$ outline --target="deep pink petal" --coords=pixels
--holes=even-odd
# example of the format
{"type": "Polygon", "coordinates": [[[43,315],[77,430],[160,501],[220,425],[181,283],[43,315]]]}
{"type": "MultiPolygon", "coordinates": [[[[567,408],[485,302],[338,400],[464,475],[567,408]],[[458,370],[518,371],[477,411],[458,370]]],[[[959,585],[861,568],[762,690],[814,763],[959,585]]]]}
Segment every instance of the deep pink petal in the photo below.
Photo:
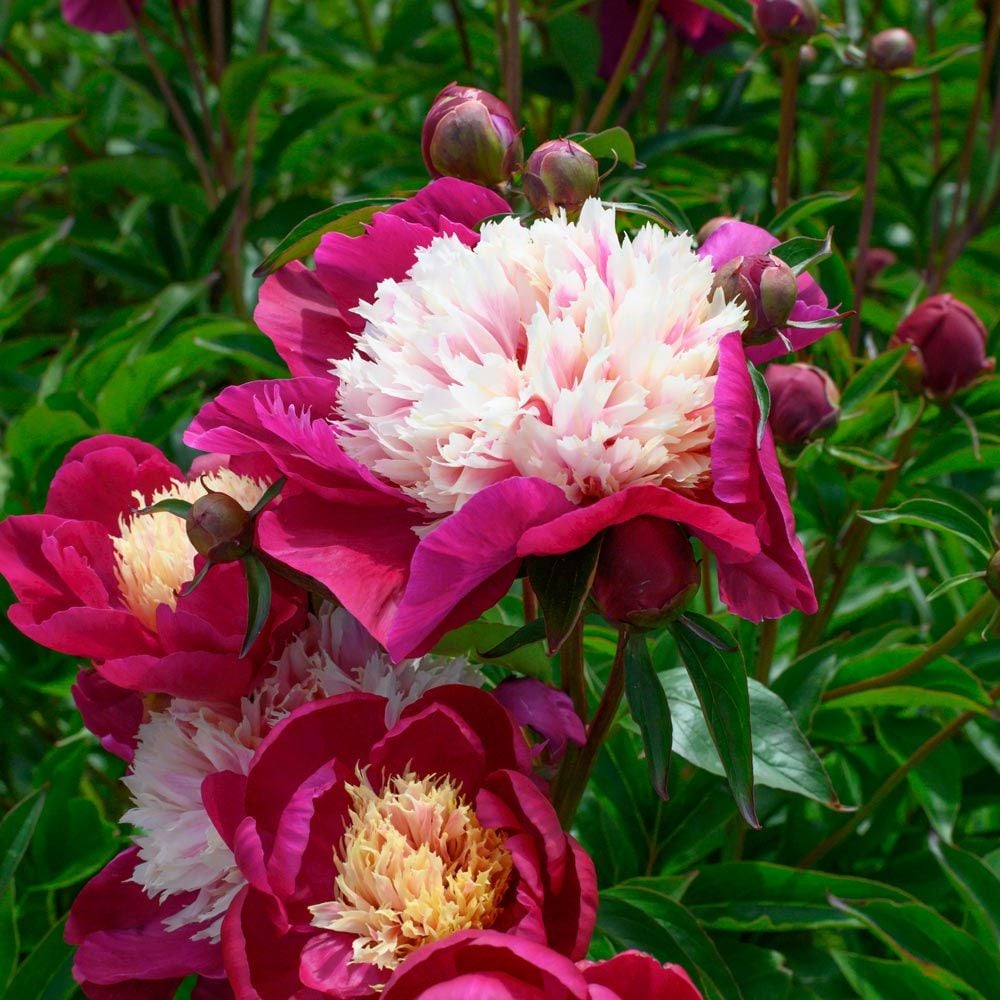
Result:
{"type": "Polygon", "coordinates": [[[541,738],[542,742],[532,748],[535,755],[544,753],[547,760],[554,763],[564,756],[569,741],[581,745],[586,741],[586,733],[582,722],[574,709],[569,695],[535,678],[521,677],[507,677],[492,691],[493,695],[507,710],[520,726],[529,728],[541,738]]]}
{"type": "Polygon", "coordinates": [[[602,962],[584,962],[579,965],[589,986],[591,1000],[613,1000],[646,1000],[655,996],[659,1000],[703,1000],[702,996],[687,974],[680,966],[671,964],[663,965],[650,956],[631,949],[602,962]],[[597,992],[602,986],[607,992],[597,992]]]}
{"type": "MultiPolygon", "coordinates": [[[[126,30],[131,24],[122,0],[61,0],[62,13],[65,20],[74,26],[90,32],[108,34],[126,30]]],[[[142,8],[142,0],[128,0],[137,14],[142,8]]]]}
{"type": "Polygon", "coordinates": [[[232,847],[235,841],[236,831],[245,816],[244,808],[246,787],[246,776],[233,771],[219,771],[208,775],[202,782],[201,791],[202,802],[208,815],[220,836],[228,846],[232,847]]]}
{"type": "Polygon", "coordinates": [[[388,977],[388,973],[368,963],[353,962],[352,939],[349,935],[326,932],[313,935],[302,949],[299,971],[299,978],[304,986],[312,988],[325,995],[346,998],[376,996],[374,988],[384,983],[388,977]]]}
{"type": "Polygon", "coordinates": [[[139,693],[121,688],[109,682],[96,671],[91,669],[83,669],[78,673],[76,681],[72,688],[73,699],[87,729],[97,736],[105,750],[130,763],[134,755],[137,731],[143,720],[145,705],[139,693]]]}

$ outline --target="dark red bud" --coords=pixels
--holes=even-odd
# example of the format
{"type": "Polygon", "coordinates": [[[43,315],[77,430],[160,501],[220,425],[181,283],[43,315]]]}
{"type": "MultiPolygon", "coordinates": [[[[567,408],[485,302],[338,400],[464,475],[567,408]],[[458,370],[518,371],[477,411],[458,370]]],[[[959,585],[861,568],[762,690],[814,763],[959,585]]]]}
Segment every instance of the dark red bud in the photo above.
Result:
{"type": "Polygon", "coordinates": [[[557,139],[542,144],[532,153],[527,162],[522,179],[524,194],[537,213],[550,216],[560,207],[571,215],[578,212],[586,200],[597,195],[599,188],[599,168],[597,160],[582,146],[567,139],[557,139]]]}
{"type": "Polygon", "coordinates": [[[863,280],[866,287],[870,286],[885,269],[897,262],[897,257],[895,253],[885,248],[872,247],[865,254],[862,261],[862,270],[863,280]]]}
{"type": "Polygon", "coordinates": [[[754,21],[758,36],[765,45],[779,46],[793,43],[798,44],[816,34],[819,23],[819,13],[813,0],[758,0],[754,12],[754,21]]]}
{"type": "Polygon", "coordinates": [[[519,166],[523,153],[520,132],[508,107],[495,96],[477,88],[451,84],[439,93],[425,119],[422,131],[422,151],[425,164],[432,177],[449,176],[493,187],[506,182],[519,166]]]}
{"type": "Polygon", "coordinates": [[[908,67],[913,63],[916,52],[916,41],[908,31],[902,28],[890,28],[877,33],[870,39],[867,52],[867,63],[875,69],[886,72],[908,67]]]}
{"type": "Polygon", "coordinates": [[[716,273],[714,288],[721,289],[727,302],[740,301],[747,309],[747,324],[743,337],[745,344],[752,345],[764,343],[770,340],[786,325],[797,298],[797,280],[791,268],[779,258],[771,254],[759,254],[733,258],[716,273]]]}
{"type": "Polygon", "coordinates": [[[725,215],[721,215],[712,218],[705,222],[699,230],[697,236],[697,241],[699,245],[703,244],[716,230],[729,223],[735,221],[739,221],[734,217],[725,215]]]}
{"type": "Polygon", "coordinates": [[[217,563],[232,562],[245,556],[253,544],[254,524],[247,511],[233,497],[217,492],[211,492],[196,500],[187,514],[186,525],[188,538],[198,553],[217,563]]]}
{"type": "Polygon", "coordinates": [[[904,368],[910,379],[932,398],[947,398],[995,369],[995,360],[986,356],[987,331],[983,323],[969,306],[949,294],[939,294],[924,300],[899,324],[889,346],[913,345],[904,362],[904,368]]]}
{"type": "Polygon", "coordinates": [[[698,590],[700,579],[697,561],[686,535],[675,523],[649,516],[642,516],[608,529],[603,541],[591,595],[592,600],[599,613],[612,624],[644,629],[654,628],[678,617],[698,590]]]}
{"type": "Polygon", "coordinates": [[[771,397],[769,423],[776,440],[787,445],[799,444],[833,429],[839,420],[840,406],[840,394],[829,375],[820,368],[804,363],[794,363],[789,365],[771,364],[765,371],[765,377],[771,397]]]}

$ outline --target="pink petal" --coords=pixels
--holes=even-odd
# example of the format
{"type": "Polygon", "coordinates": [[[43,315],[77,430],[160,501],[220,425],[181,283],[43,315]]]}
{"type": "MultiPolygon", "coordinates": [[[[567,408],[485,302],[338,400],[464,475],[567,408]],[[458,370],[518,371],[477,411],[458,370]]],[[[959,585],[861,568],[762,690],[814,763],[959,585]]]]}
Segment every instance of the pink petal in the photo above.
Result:
{"type": "Polygon", "coordinates": [[[140,695],[112,684],[93,669],[83,669],[78,674],[72,689],[73,698],[87,728],[98,737],[104,749],[130,763],[134,757],[136,733],[143,720],[144,702],[140,695]]]}
{"type": "MultiPolygon", "coordinates": [[[[131,24],[122,0],[62,0],[62,13],[65,20],[76,27],[92,32],[108,34],[126,30],[131,24]]],[[[142,0],[128,0],[137,14],[142,8],[142,0]]]]}
{"type": "Polygon", "coordinates": [[[590,1000],[614,1000],[644,1000],[655,997],[659,1000],[703,1000],[702,996],[685,971],[678,965],[662,965],[650,956],[634,950],[629,950],[602,962],[583,962],[578,965],[591,989],[590,1000]]]}

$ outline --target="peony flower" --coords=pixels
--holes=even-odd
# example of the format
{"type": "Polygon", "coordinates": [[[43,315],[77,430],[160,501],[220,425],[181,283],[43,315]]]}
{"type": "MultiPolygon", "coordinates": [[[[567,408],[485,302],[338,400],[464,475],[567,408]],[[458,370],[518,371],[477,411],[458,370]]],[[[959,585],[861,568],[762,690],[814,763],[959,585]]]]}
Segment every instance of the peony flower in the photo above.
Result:
{"type": "Polygon", "coordinates": [[[683,968],[676,965],[662,965],[648,955],[630,950],[605,961],[574,963],[561,954],[529,940],[487,930],[464,932],[422,948],[395,971],[382,996],[387,1000],[465,1000],[474,996],[494,1000],[680,1000],[703,1000],[683,968]]]}
{"type": "Polygon", "coordinates": [[[241,795],[227,795],[219,816],[248,883],[224,919],[222,939],[227,973],[238,997],[283,1000],[295,996],[367,996],[380,989],[398,966],[433,942],[470,930],[490,928],[507,936],[543,944],[575,960],[583,956],[593,929],[596,901],[595,872],[587,855],[560,827],[554,809],[530,776],[530,753],[509,715],[490,695],[467,686],[444,686],[429,692],[405,708],[397,724],[386,727],[384,701],[364,693],[349,693],[300,707],[271,731],[257,749],[241,795]]]}
{"type": "Polygon", "coordinates": [[[575,224],[560,216],[524,226],[512,218],[484,224],[476,246],[450,235],[433,240],[401,280],[387,279],[356,310],[367,322],[351,356],[330,360],[337,377],[255,383],[226,390],[198,416],[187,435],[188,444],[210,450],[264,452],[294,483],[278,509],[261,518],[258,538],[270,554],[323,582],[396,657],[425,652],[443,634],[481,613],[506,594],[526,556],[573,552],[610,527],[645,515],[680,524],[718,556],[721,597],[734,612],[756,621],[816,605],[769,432],[757,442],[759,415],[742,347],[743,308],[713,291],[710,259],[696,256],[690,239],[647,226],[632,240],[617,236],[614,211],[591,200],[575,224]]]}
{"type": "Polygon", "coordinates": [[[134,755],[136,735],[145,715],[146,706],[143,697],[137,692],[121,688],[104,679],[96,670],[87,668],[80,670],[71,691],[74,701],[86,728],[96,736],[105,750],[129,763],[134,755]]]}
{"type": "Polygon", "coordinates": [[[90,1000],[171,1000],[183,979],[192,974],[201,977],[192,997],[196,1000],[233,996],[225,984],[220,948],[206,941],[196,941],[188,931],[173,932],[165,925],[174,912],[189,903],[183,895],[164,906],[150,899],[132,879],[137,860],[137,848],[123,851],[82,888],[74,901],[65,930],[65,941],[77,947],[72,974],[90,1000]]]}
{"type": "Polygon", "coordinates": [[[246,625],[247,601],[241,566],[218,566],[192,594],[179,593],[196,572],[196,554],[186,535],[184,520],[166,512],[137,516],[136,509],[169,496],[193,501],[211,488],[230,494],[249,510],[268,486],[267,478],[219,467],[191,482],[155,448],[132,438],[104,434],[74,446],[55,475],[43,514],[14,516],[0,524],[0,568],[19,601],[9,611],[10,620],[23,633],[43,646],[74,656],[94,659],[101,677],[120,688],[202,698],[233,698],[246,691],[259,667],[270,658],[300,621],[300,603],[281,582],[276,586],[269,622],[246,659],[239,656],[246,625]]]}
{"type": "Polygon", "coordinates": [[[196,702],[177,698],[161,711],[153,712],[140,729],[132,768],[124,780],[134,804],[122,819],[139,830],[135,837],[139,859],[132,880],[163,903],[183,896],[188,902],[163,920],[167,930],[183,930],[195,940],[219,941],[223,916],[246,882],[217,823],[230,788],[241,787],[258,745],[277,723],[304,704],[341,693],[363,691],[383,698],[385,726],[395,725],[403,709],[430,689],[446,684],[481,684],[482,675],[463,659],[447,660],[430,656],[393,665],[383,651],[345,610],[326,609],[285,649],[269,676],[238,704],[196,702]]]}

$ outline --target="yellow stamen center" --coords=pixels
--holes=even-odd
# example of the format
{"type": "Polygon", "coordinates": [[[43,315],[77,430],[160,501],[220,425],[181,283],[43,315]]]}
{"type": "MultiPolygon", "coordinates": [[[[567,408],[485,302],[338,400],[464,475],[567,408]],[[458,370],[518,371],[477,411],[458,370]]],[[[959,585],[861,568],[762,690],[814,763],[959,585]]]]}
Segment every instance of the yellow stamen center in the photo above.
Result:
{"type": "Polygon", "coordinates": [[[354,935],[353,961],[393,970],[414,949],[466,929],[482,929],[491,926],[498,915],[512,868],[512,857],[503,845],[504,835],[482,826],[456,783],[446,777],[419,777],[411,772],[391,778],[381,793],[374,791],[365,774],[359,773],[359,784],[345,786],[351,800],[350,821],[340,852],[335,855],[337,899],[311,907],[314,926],[354,935]]]}
{"type": "MultiPolygon", "coordinates": [[[[168,512],[138,515],[125,513],[120,519],[119,537],[112,537],[115,555],[117,581],[125,605],[148,628],[156,632],[156,609],[164,603],[174,610],[181,587],[193,578],[196,552],[188,539],[184,519],[168,512]]],[[[137,490],[133,494],[140,506],[147,506],[167,498],[177,498],[192,502],[211,491],[226,493],[235,499],[248,511],[253,507],[269,485],[221,468],[192,482],[174,482],[146,498],[137,490]]]]}

